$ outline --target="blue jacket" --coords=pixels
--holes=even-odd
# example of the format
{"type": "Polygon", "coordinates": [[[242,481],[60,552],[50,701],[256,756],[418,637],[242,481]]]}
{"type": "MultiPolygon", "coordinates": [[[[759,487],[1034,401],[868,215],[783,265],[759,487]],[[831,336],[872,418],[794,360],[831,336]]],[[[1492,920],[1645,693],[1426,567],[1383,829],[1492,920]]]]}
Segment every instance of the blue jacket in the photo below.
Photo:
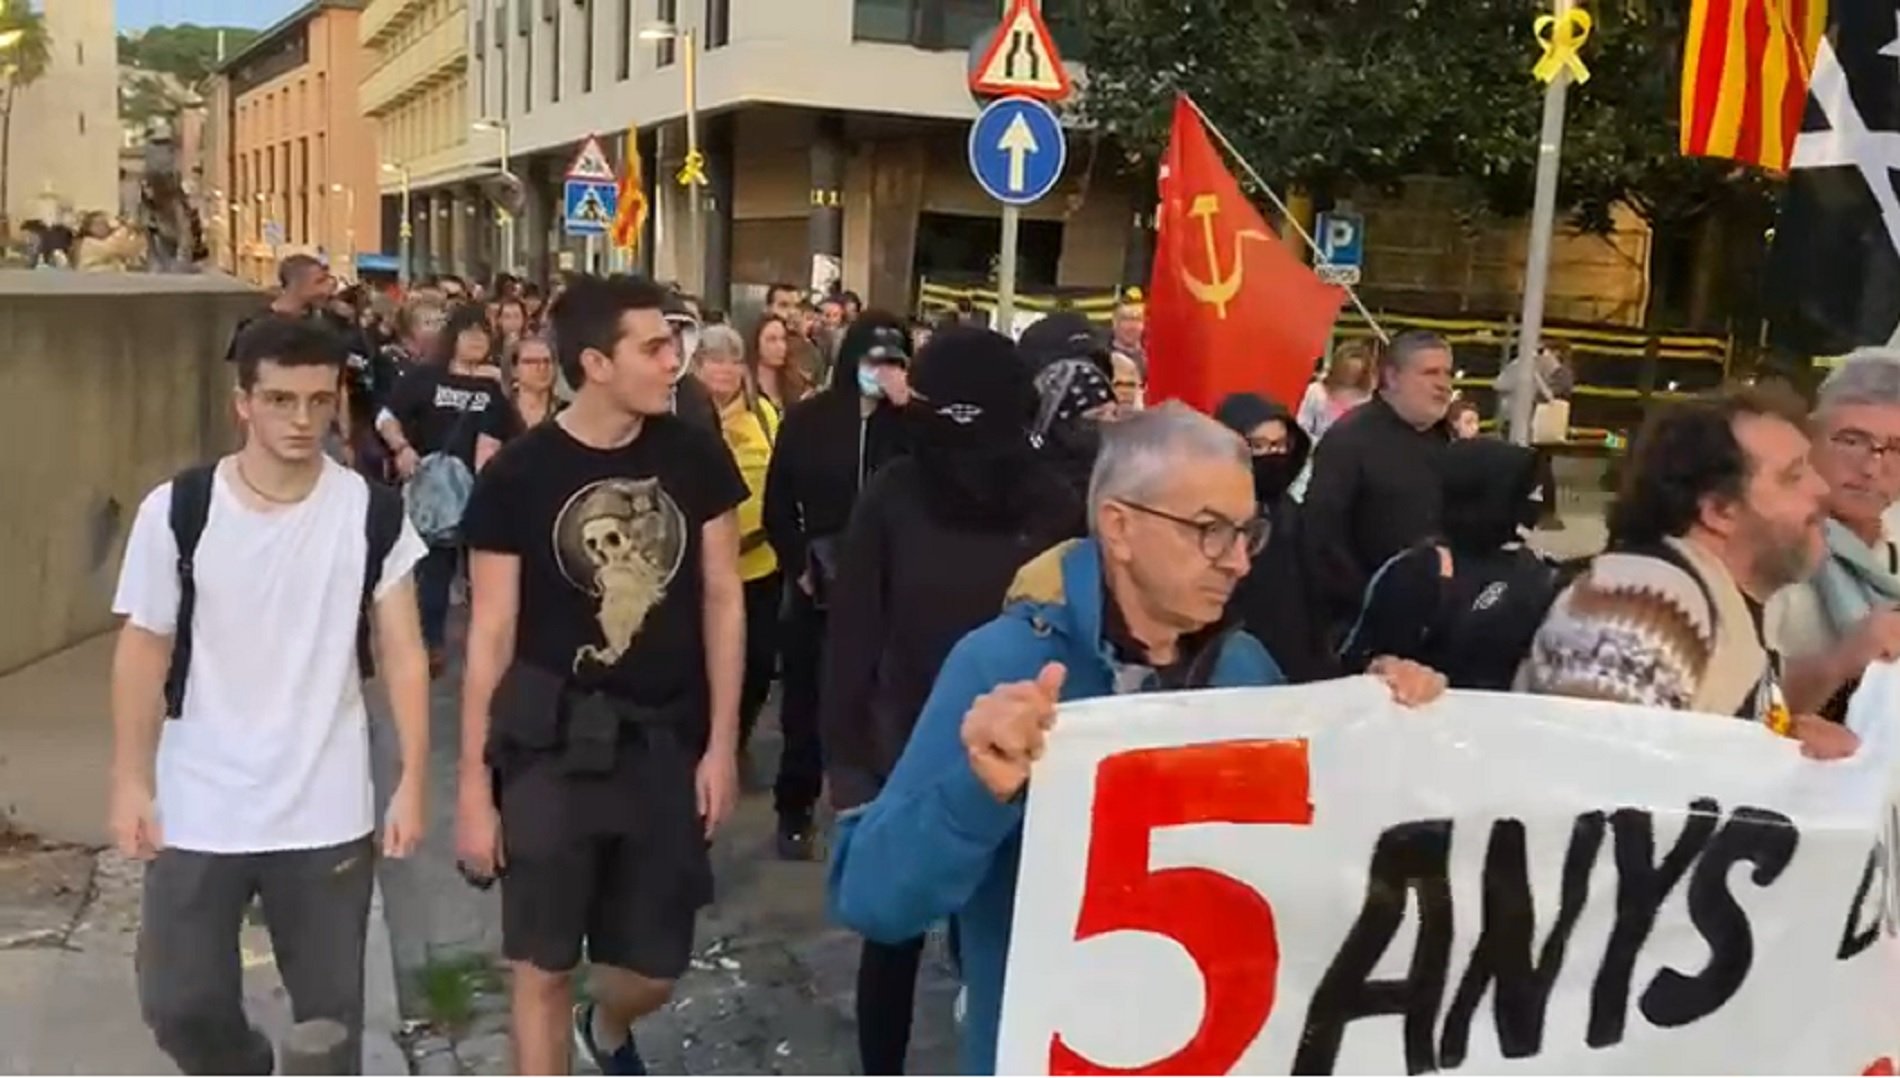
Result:
{"type": "MultiPolygon", "coordinates": [[[[970,1074],[993,1072],[1026,799],[1000,804],[974,774],[961,741],[962,719],[977,697],[1001,684],[1032,680],[1049,661],[1066,664],[1063,701],[1112,696],[1116,674],[1103,631],[1104,586],[1098,546],[1087,539],[1057,547],[1024,566],[1011,587],[1002,615],[963,638],[946,659],[901,759],[881,792],[870,804],[839,819],[830,874],[829,903],[833,918],[872,939],[893,944],[915,938],[949,916],[959,919],[961,968],[968,995],[961,1063],[970,1074]]],[[[1236,630],[1222,641],[1208,684],[1217,687],[1271,686],[1285,681],[1277,665],[1254,638],[1236,630]]]]}

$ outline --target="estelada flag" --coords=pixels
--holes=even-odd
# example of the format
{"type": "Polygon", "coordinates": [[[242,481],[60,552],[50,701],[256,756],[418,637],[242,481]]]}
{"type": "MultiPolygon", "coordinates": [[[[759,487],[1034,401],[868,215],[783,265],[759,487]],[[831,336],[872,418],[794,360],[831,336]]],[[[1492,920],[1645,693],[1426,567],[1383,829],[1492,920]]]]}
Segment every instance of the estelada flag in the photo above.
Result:
{"type": "Polygon", "coordinates": [[[1681,104],[1681,148],[1685,155],[1727,158],[1785,172],[1803,119],[1813,62],[1828,21],[1828,0],[1692,0],[1684,52],[1681,104]]]}
{"type": "Polygon", "coordinates": [[[637,250],[649,209],[645,189],[637,128],[630,130],[626,142],[625,160],[618,186],[617,208],[611,231],[612,242],[616,248],[630,251],[637,250]]]}
{"type": "Polygon", "coordinates": [[[1189,100],[1177,99],[1170,142],[1161,171],[1156,253],[1147,305],[1148,397],[1153,400],[1177,399],[1208,413],[1234,392],[1255,392],[1296,409],[1347,294],[1342,288],[1324,283],[1291,253],[1241,191],[1189,100]]]}

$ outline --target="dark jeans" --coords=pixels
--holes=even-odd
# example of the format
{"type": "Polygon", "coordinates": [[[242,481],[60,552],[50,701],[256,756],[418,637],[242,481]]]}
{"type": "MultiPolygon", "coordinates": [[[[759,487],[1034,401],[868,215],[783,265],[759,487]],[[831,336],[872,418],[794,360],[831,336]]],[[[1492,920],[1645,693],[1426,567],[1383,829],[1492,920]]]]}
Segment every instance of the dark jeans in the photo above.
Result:
{"type": "Polygon", "coordinates": [[[350,1073],[360,1073],[364,985],[364,952],[376,854],[370,837],[337,846],[250,854],[212,854],[170,849],[161,851],[145,872],[136,963],[142,1012],[159,1045],[185,1075],[271,1074],[274,1061],[271,1042],[249,1024],[243,1006],[240,936],[246,907],[257,896],[297,1023],[326,1019],[341,1023],[349,1034],[344,1063],[350,1073]]]}
{"type": "Polygon", "coordinates": [[[780,662],[783,686],[780,722],[784,740],[775,792],[775,805],[781,821],[808,822],[822,788],[824,763],[818,718],[823,643],[827,618],[795,584],[787,589],[789,595],[780,643],[780,662]]]}
{"type": "Polygon", "coordinates": [[[866,939],[863,944],[856,984],[856,1018],[862,1070],[865,1075],[898,1075],[904,1073],[913,1019],[916,985],[926,940],[922,936],[895,946],[866,939]]]}
{"type": "Polygon", "coordinates": [[[432,651],[441,649],[445,645],[446,627],[452,585],[460,564],[460,548],[453,546],[433,547],[416,568],[416,584],[425,643],[432,651]]]}
{"type": "Polygon", "coordinates": [[[780,613],[783,605],[783,577],[776,572],[744,584],[746,658],[740,705],[741,746],[749,743],[777,670],[780,613]]]}
{"type": "Polygon", "coordinates": [[[1538,526],[1546,526],[1560,520],[1560,496],[1554,469],[1555,453],[1550,446],[1535,447],[1535,481],[1540,485],[1542,493],[1542,503],[1539,515],[1538,526]]]}

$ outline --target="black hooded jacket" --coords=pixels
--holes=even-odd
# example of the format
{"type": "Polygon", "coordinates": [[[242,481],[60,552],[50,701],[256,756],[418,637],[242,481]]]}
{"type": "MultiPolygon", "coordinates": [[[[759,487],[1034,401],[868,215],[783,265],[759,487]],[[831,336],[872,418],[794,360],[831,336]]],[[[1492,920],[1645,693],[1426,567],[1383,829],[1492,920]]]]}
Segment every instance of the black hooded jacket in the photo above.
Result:
{"type": "Polygon", "coordinates": [[[912,455],[889,465],[866,487],[844,539],[826,638],[822,704],[822,735],[833,801],[842,810],[872,800],[897,763],[945,659],[958,639],[996,617],[1018,568],[1048,549],[1085,531],[1082,504],[1033,449],[1027,431],[1035,401],[1029,375],[1008,338],[986,330],[958,327],[937,336],[919,357],[914,383],[920,396],[907,417],[913,428],[912,455]]]}
{"type": "Polygon", "coordinates": [[[1444,674],[1453,688],[1508,692],[1562,580],[1557,567],[1522,544],[1519,529],[1536,518],[1536,456],[1531,450],[1489,438],[1450,444],[1440,458],[1443,524],[1439,535],[1391,558],[1372,578],[1363,607],[1342,651],[1342,663],[1348,671],[1362,671],[1373,658],[1387,654],[1420,662],[1444,674]]]}
{"type": "Polygon", "coordinates": [[[1293,449],[1286,456],[1255,458],[1255,493],[1273,528],[1266,547],[1255,557],[1249,574],[1241,581],[1230,600],[1228,614],[1266,647],[1291,683],[1306,683],[1338,676],[1338,664],[1319,631],[1308,579],[1302,568],[1301,510],[1287,491],[1311,455],[1312,441],[1286,407],[1255,394],[1234,394],[1218,407],[1215,418],[1244,437],[1264,422],[1278,419],[1288,429],[1293,449]]]}
{"type": "Polygon", "coordinates": [[[834,540],[845,531],[858,497],[876,472],[908,450],[901,408],[880,400],[866,417],[857,384],[857,358],[847,357],[848,339],[825,390],[789,408],[780,427],[767,473],[762,510],[765,530],[788,579],[794,579],[809,567],[809,550],[813,540],[834,540]]]}

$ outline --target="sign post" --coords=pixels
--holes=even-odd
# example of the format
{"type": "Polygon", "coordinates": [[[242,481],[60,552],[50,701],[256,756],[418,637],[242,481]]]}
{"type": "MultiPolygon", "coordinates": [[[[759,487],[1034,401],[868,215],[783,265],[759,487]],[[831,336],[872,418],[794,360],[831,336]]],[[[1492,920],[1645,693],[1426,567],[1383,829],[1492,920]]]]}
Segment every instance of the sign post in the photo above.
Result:
{"type": "Polygon", "coordinates": [[[597,137],[590,135],[567,172],[563,190],[563,222],[565,235],[586,238],[586,270],[593,273],[600,238],[608,233],[617,215],[619,190],[618,179],[597,137]]]}
{"type": "Polygon", "coordinates": [[[1362,277],[1364,253],[1364,220],[1359,213],[1336,210],[1319,214],[1315,229],[1318,240],[1319,264],[1315,267],[1316,273],[1326,283],[1351,287],[1359,284],[1362,277]]]}
{"type": "Polygon", "coordinates": [[[1048,104],[1067,99],[1074,87],[1040,12],[1038,0],[1011,0],[1000,25],[971,68],[969,88],[979,99],[997,98],[984,109],[970,131],[969,154],[973,174],[990,196],[1002,204],[996,330],[1013,335],[1021,207],[1042,199],[1059,183],[1066,161],[1066,139],[1059,120],[1048,104]]]}

